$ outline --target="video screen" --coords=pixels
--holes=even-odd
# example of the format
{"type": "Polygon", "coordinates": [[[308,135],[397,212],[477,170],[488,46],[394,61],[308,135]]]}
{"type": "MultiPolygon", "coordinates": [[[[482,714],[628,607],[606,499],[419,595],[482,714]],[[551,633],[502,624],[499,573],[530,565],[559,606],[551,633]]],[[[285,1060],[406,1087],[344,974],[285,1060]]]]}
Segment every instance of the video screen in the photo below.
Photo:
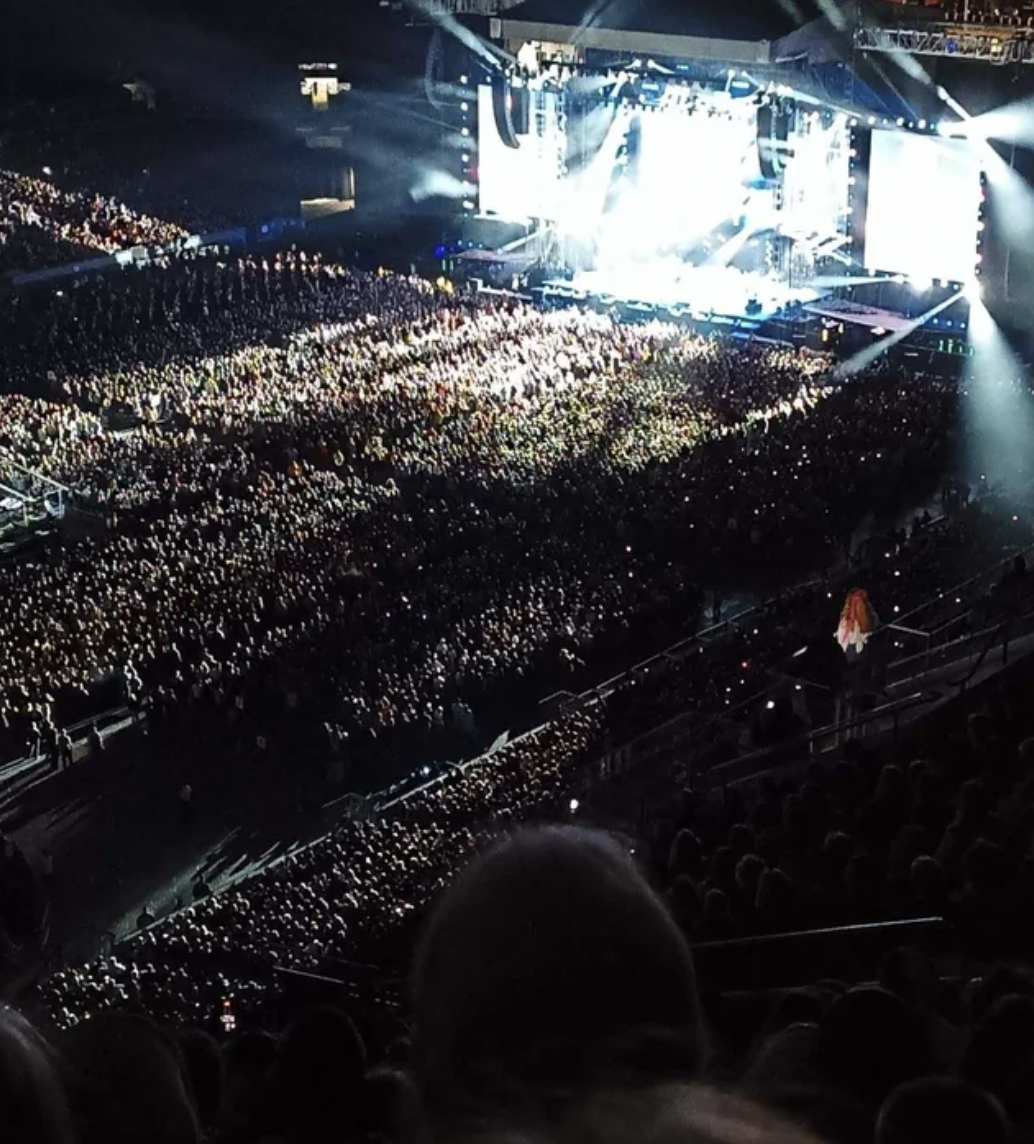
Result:
{"type": "Polygon", "coordinates": [[[917,135],[895,130],[875,130],[872,134],[865,249],[865,269],[902,274],[915,282],[929,283],[936,279],[964,283],[974,278],[981,196],[981,172],[978,158],[969,140],[917,135]]]}
{"type": "Polygon", "coordinates": [[[796,246],[811,267],[822,253],[835,254],[846,246],[849,193],[850,132],[847,115],[778,103],[783,135],[769,146],[779,152],[776,168],[762,160],[761,94],[660,81],[644,86],[643,100],[616,97],[619,83],[600,90],[599,81],[590,96],[561,87],[530,87],[529,130],[516,149],[505,146],[495,122],[491,86],[481,85],[478,96],[478,178],[480,211],[510,221],[538,220],[550,224],[571,263],[599,268],[674,256],[689,264],[730,263],[756,269],[780,253],[772,244],[781,238],[796,246]]]}

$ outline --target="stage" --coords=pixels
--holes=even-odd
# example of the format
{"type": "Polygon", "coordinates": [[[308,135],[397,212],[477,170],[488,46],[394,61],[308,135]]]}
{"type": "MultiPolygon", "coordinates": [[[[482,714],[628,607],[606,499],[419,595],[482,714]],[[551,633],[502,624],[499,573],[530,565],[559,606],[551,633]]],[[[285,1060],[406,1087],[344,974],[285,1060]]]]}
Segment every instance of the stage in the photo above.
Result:
{"type": "Polygon", "coordinates": [[[675,315],[752,328],[783,314],[792,307],[815,303],[828,296],[831,291],[811,286],[792,286],[777,278],[724,266],[695,266],[672,260],[660,263],[636,264],[577,273],[570,279],[555,279],[545,282],[541,288],[541,298],[544,304],[570,304],[619,305],[633,309],[661,311],[675,315]]]}

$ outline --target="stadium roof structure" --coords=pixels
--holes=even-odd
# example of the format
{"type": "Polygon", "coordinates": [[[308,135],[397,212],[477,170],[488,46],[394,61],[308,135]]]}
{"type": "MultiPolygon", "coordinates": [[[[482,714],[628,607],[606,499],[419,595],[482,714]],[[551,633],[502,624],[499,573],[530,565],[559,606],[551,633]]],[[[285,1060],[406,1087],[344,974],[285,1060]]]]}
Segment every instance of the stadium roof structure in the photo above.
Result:
{"type": "Polygon", "coordinates": [[[803,6],[806,20],[817,14],[817,9],[807,0],[803,4],[774,0],[699,0],[694,3],[683,0],[524,0],[505,13],[505,18],[526,22],[577,27],[586,31],[593,29],[747,41],[772,40],[787,34],[800,25],[800,16],[791,14],[803,6]]]}

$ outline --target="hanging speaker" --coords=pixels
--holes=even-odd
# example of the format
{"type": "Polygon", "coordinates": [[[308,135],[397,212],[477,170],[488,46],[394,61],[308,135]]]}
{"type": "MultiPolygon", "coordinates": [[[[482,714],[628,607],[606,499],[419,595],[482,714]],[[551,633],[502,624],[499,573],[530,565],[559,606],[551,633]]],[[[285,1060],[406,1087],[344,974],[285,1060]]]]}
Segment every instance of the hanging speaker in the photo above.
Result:
{"type": "Polygon", "coordinates": [[[784,171],[789,129],[789,116],[783,109],[770,103],[765,103],[758,107],[757,120],[757,144],[761,174],[766,181],[775,182],[780,179],[784,171]]]}
{"type": "Polygon", "coordinates": [[[503,76],[494,76],[492,80],[492,99],[494,119],[499,136],[505,146],[514,149],[518,149],[520,145],[517,136],[512,115],[512,107],[511,90],[507,77],[503,76]]]}
{"type": "Polygon", "coordinates": [[[521,137],[529,135],[531,124],[531,93],[526,86],[512,86],[509,93],[511,113],[511,118],[516,136],[521,137]]]}

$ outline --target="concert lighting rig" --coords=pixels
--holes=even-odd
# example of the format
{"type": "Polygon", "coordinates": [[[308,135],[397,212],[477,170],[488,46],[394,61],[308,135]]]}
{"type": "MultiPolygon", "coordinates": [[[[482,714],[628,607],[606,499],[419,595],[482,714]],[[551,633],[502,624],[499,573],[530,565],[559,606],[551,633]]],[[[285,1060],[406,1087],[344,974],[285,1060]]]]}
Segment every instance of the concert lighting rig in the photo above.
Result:
{"type": "Polygon", "coordinates": [[[1034,63],[1034,29],[1018,26],[944,22],[924,24],[920,26],[906,27],[861,26],[855,30],[854,43],[857,49],[865,52],[895,54],[904,53],[921,56],[953,57],[987,63],[998,66],[1034,63]]]}

